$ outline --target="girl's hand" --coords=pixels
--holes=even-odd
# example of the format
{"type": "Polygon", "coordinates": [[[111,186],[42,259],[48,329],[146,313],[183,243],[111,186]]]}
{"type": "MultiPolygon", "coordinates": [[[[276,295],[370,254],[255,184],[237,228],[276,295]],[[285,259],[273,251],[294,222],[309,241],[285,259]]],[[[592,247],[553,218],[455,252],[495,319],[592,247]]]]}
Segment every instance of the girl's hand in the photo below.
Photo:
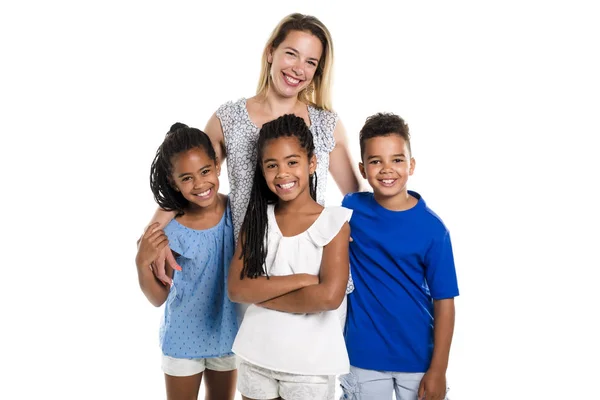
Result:
{"type": "Polygon", "coordinates": [[[423,377],[420,384],[418,392],[418,400],[444,400],[446,393],[446,382],[445,373],[432,370],[429,370],[423,377]]]}
{"type": "Polygon", "coordinates": [[[158,229],[159,223],[157,222],[150,225],[146,230],[138,243],[138,251],[136,257],[136,264],[140,267],[150,267],[153,262],[164,249],[168,249],[168,239],[162,230],[158,229]]]}
{"type": "Polygon", "coordinates": [[[151,268],[156,278],[162,282],[165,286],[172,285],[172,279],[166,274],[165,267],[165,263],[169,265],[172,269],[180,271],[182,270],[180,266],[177,263],[170,248],[167,246],[160,251],[157,256],[151,264],[151,268]]]}

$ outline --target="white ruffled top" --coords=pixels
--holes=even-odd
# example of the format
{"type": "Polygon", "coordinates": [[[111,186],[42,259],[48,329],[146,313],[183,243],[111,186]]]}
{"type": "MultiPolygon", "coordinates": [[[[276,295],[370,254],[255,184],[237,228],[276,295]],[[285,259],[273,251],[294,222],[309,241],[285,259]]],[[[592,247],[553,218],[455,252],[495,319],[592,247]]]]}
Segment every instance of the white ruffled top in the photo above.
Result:
{"type": "MultiPolygon", "coordinates": [[[[339,318],[336,310],[310,314],[295,314],[276,311],[250,305],[246,312],[241,326],[233,344],[233,352],[246,361],[258,366],[276,371],[305,375],[336,375],[349,373],[349,362],[339,318]]],[[[306,231],[291,237],[284,237],[279,229],[275,217],[273,205],[268,205],[268,222],[267,253],[265,267],[269,275],[281,276],[299,273],[319,274],[323,248],[337,235],[344,223],[349,221],[352,211],[343,207],[325,207],[318,218],[306,231]]]]}

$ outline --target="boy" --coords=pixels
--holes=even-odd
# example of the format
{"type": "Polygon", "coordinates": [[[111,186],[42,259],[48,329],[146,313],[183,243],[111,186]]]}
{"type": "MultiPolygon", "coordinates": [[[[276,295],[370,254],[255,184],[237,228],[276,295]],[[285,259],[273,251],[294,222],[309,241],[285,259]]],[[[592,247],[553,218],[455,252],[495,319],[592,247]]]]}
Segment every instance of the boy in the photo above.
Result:
{"type": "Polygon", "coordinates": [[[447,390],[445,377],[454,325],[454,297],[459,294],[449,232],[439,217],[428,208],[420,195],[407,189],[407,182],[416,165],[411,152],[409,130],[403,119],[396,115],[379,113],[368,118],[360,133],[361,161],[358,168],[374,192],[348,194],[341,205],[354,211],[350,223],[353,240],[350,244],[350,260],[355,289],[348,297],[348,311],[345,336],[351,367],[351,373],[340,378],[347,399],[372,400],[389,399],[395,390],[397,400],[443,400],[447,390]]]}

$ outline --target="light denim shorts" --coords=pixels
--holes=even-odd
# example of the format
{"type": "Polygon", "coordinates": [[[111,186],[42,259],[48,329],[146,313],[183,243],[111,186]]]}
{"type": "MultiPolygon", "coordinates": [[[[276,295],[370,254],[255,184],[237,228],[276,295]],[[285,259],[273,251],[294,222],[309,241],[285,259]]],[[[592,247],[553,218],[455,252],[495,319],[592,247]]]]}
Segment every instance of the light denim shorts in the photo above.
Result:
{"type": "MultiPolygon", "coordinates": [[[[418,400],[418,390],[424,373],[405,373],[368,370],[350,366],[350,373],[339,377],[340,382],[343,392],[340,400],[374,400],[391,399],[394,391],[396,395],[396,400],[418,400]]],[[[447,396],[448,389],[446,389],[446,395],[445,400],[449,400],[447,396]]]]}

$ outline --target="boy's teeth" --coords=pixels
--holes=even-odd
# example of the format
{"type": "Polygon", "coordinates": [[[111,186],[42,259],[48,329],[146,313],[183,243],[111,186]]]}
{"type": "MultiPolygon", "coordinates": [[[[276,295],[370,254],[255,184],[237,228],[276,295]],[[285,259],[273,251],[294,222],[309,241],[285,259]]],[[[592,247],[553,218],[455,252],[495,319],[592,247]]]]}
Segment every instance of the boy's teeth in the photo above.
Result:
{"type": "Polygon", "coordinates": [[[383,180],[382,179],[383,183],[388,184],[394,183],[392,182],[395,180],[383,180]]]}

